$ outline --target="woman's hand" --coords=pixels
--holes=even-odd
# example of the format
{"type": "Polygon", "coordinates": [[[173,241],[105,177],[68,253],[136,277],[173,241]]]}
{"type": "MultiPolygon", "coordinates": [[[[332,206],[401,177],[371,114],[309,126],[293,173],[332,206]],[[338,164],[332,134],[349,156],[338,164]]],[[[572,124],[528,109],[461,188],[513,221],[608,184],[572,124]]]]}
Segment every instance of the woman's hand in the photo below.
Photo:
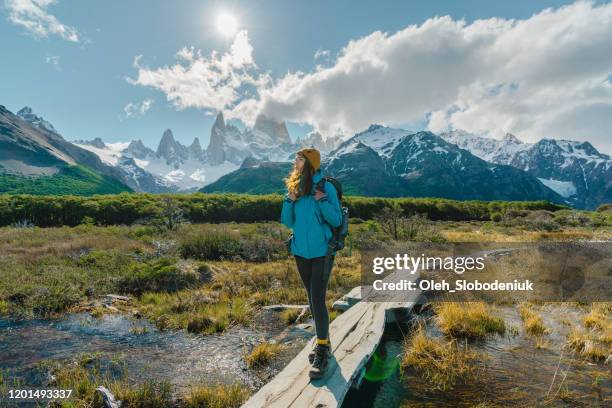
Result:
{"type": "Polygon", "coordinates": [[[297,197],[295,193],[293,192],[288,192],[288,198],[293,201],[296,201],[297,197]]]}
{"type": "Polygon", "coordinates": [[[315,193],[315,200],[317,200],[317,201],[326,196],[327,195],[323,192],[319,190],[316,190],[315,193]]]}

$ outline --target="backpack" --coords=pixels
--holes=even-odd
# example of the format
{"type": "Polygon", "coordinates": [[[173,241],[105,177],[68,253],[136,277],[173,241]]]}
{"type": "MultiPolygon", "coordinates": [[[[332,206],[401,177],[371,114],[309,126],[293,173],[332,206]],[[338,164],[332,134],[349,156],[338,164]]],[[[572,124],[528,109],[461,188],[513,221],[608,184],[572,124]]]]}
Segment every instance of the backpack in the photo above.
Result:
{"type": "Polygon", "coordinates": [[[337,227],[330,226],[332,233],[332,242],[330,242],[330,248],[333,248],[333,251],[337,251],[343,249],[345,245],[345,241],[348,234],[348,229],[349,217],[348,208],[342,205],[343,190],[340,182],[331,176],[324,176],[316,185],[315,189],[324,193],[325,193],[324,187],[324,183],[327,182],[331,183],[334,187],[337,193],[338,201],[341,207],[341,213],[342,219],[341,224],[337,227]]]}

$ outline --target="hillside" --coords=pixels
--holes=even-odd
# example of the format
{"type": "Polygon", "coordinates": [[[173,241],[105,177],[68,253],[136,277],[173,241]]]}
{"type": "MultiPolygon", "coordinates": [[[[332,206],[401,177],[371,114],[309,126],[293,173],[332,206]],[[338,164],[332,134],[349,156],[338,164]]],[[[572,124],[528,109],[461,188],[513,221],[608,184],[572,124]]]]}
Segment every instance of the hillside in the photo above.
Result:
{"type": "Polygon", "coordinates": [[[17,116],[0,105],[0,193],[62,194],[86,195],[91,194],[114,193],[132,190],[123,183],[121,175],[116,168],[106,165],[94,154],[78,147],[63,139],[48,122],[34,115],[27,109],[21,110],[17,116]]]}

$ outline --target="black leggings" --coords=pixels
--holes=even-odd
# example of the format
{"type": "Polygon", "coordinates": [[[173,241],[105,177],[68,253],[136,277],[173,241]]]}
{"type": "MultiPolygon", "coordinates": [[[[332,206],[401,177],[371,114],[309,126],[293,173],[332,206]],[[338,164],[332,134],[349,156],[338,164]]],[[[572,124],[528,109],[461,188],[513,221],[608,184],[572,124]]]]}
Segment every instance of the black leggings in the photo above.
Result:
{"type": "MultiPolygon", "coordinates": [[[[297,267],[302,281],[306,289],[308,296],[310,310],[315,322],[316,335],[318,339],[327,339],[329,331],[329,318],[326,303],[326,293],[329,274],[326,280],[323,279],[325,267],[325,257],[320,257],[308,259],[299,256],[295,256],[297,267]]],[[[333,265],[333,256],[331,262],[333,265]]]]}

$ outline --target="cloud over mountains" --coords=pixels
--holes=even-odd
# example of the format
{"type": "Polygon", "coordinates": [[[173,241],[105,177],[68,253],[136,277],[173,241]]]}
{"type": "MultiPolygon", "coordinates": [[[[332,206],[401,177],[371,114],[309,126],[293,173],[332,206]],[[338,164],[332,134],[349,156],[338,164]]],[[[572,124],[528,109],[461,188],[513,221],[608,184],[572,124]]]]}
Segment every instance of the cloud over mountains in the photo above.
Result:
{"type": "Polygon", "coordinates": [[[280,78],[272,78],[258,68],[252,56],[253,49],[246,31],[240,31],[228,53],[205,56],[193,48],[180,50],[175,65],[156,68],[138,67],[138,76],[131,83],[160,89],[177,108],[195,107],[210,110],[225,110],[229,117],[237,117],[251,124],[258,112],[280,119],[310,124],[326,135],[340,129],[347,133],[363,129],[373,122],[396,124],[426,120],[430,130],[460,129],[499,137],[507,132],[518,134],[530,142],[545,137],[587,139],[607,151],[612,149],[612,5],[580,1],[557,9],[547,9],[522,20],[492,18],[469,23],[446,16],[431,18],[419,25],[411,25],[395,33],[375,32],[349,42],[325,67],[317,66],[312,72],[290,72],[280,78]]]}

